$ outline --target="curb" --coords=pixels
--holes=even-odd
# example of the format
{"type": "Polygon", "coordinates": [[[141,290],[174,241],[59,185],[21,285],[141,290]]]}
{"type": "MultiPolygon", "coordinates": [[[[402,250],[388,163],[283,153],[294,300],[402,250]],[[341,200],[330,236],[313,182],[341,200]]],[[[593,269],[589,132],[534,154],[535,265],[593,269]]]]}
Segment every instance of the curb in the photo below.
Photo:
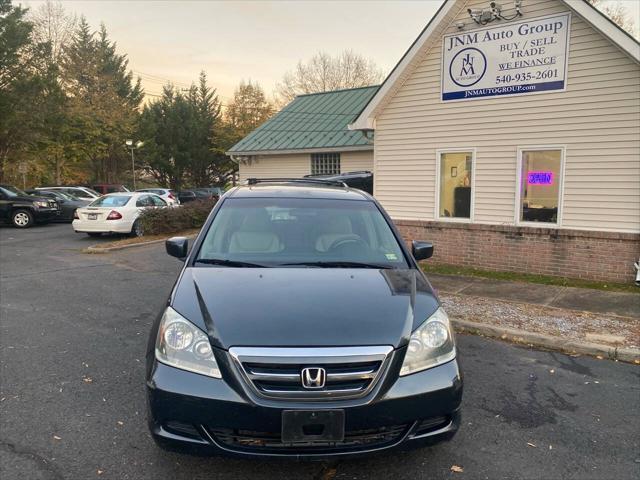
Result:
{"type": "MultiPolygon", "coordinates": [[[[172,235],[165,238],[136,243],[127,244],[121,245],[117,245],[108,247],[92,246],[86,248],[82,251],[86,253],[97,254],[108,253],[113,251],[117,251],[137,247],[141,247],[160,243],[164,243],[168,239],[176,235],[172,235]]],[[[186,238],[191,239],[195,238],[197,234],[192,235],[187,235],[186,238]]]]}
{"type": "Polygon", "coordinates": [[[160,243],[165,241],[167,239],[160,239],[144,242],[113,246],[109,247],[104,247],[92,246],[85,248],[83,252],[96,254],[105,253],[121,250],[129,248],[145,246],[160,243]]]}
{"type": "Polygon", "coordinates": [[[501,327],[453,318],[451,320],[457,331],[477,334],[509,341],[563,352],[571,354],[580,354],[605,357],[609,359],[633,363],[640,363],[640,349],[620,347],[585,342],[567,341],[563,338],[505,327],[501,327]]]}

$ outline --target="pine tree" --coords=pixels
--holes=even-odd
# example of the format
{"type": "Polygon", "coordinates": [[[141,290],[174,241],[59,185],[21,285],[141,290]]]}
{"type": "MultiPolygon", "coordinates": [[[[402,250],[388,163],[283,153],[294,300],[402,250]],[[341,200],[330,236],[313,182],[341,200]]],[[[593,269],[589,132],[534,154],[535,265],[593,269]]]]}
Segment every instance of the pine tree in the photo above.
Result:
{"type": "Polygon", "coordinates": [[[125,140],[131,136],[136,127],[139,107],[143,97],[143,93],[139,79],[133,84],[133,72],[127,71],[128,61],[125,55],[118,54],[115,43],[109,40],[106,28],[103,24],[98,33],[92,32],[85,18],[81,19],[72,43],[65,55],[63,70],[64,87],[69,96],[72,135],[76,153],[82,157],[82,161],[86,166],[84,173],[85,179],[109,182],[121,181],[123,177],[129,178],[131,173],[128,169],[127,153],[124,147],[125,140]]]}
{"type": "Polygon", "coordinates": [[[145,142],[145,147],[139,157],[145,161],[147,170],[161,185],[179,189],[188,184],[192,186],[208,186],[225,182],[227,176],[233,172],[233,164],[224,153],[229,145],[221,115],[221,106],[215,90],[207,85],[206,73],[202,72],[197,85],[193,84],[185,95],[170,85],[164,87],[162,97],[149,103],[143,110],[140,121],[140,134],[145,142]]]}

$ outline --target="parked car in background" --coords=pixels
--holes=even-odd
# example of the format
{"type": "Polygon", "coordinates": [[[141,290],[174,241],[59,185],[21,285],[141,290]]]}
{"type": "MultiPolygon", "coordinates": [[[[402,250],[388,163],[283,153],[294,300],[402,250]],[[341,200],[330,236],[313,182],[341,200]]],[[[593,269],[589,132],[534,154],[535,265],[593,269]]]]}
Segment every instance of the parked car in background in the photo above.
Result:
{"type": "Polygon", "coordinates": [[[54,199],[58,203],[59,209],[59,214],[51,221],[68,222],[72,222],[74,218],[74,213],[76,209],[88,205],[90,202],[86,200],[81,200],[76,197],[58,190],[59,191],[51,190],[52,191],[44,190],[26,190],[31,195],[32,195],[54,199]]]}
{"type": "Polygon", "coordinates": [[[178,198],[180,202],[181,203],[185,203],[197,200],[198,196],[196,195],[195,191],[191,190],[182,190],[178,192],[178,198]]]}
{"type": "Polygon", "coordinates": [[[342,187],[339,183],[299,179],[279,182],[249,181],[250,187],[234,187],[214,208],[189,253],[187,238],[176,237],[166,241],[167,252],[185,262],[165,305],[152,326],[147,352],[148,420],[152,437],[161,448],[178,448],[244,456],[305,458],[338,457],[423,445],[451,439],[458,429],[463,386],[452,325],[417,261],[431,257],[434,245],[414,240],[410,250],[380,204],[364,191],[342,187]]]}
{"type": "Polygon", "coordinates": [[[352,172],[347,172],[335,175],[307,175],[303,178],[313,178],[332,181],[338,181],[343,183],[350,187],[359,189],[373,195],[373,173],[369,171],[354,171],[352,172]]]}
{"type": "Polygon", "coordinates": [[[203,199],[208,200],[213,199],[217,199],[220,197],[215,194],[209,189],[205,188],[199,188],[195,189],[192,190],[195,194],[197,199],[203,199]]]}
{"type": "Polygon", "coordinates": [[[126,186],[119,184],[95,184],[90,186],[91,189],[101,194],[104,194],[118,192],[127,192],[129,191],[126,186]]]}
{"type": "Polygon", "coordinates": [[[147,188],[143,189],[139,189],[135,192],[147,192],[156,194],[162,198],[171,206],[180,204],[177,194],[174,190],[165,188],[147,188]]]}
{"type": "Polygon", "coordinates": [[[93,201],[101,196],[101,194],[87,187],[77,186],[52,186],[50,187],[36,187],[35,190],[54,191],[61,191],[72,195],[76,197],[81,200],[93,201]]]}
{"type": "Polygon", "coordinates": [[[55,200],[41,196],[33,196],[11,185],[0,184],[0,220],[7,222],[18,228],[27,228],[32,226],[36,223],[46,223],[54,219],[58,216],[58,205],[55,200]]]}
{"type": "Polygon", "coordinates": [[[141,236],[143,232],[138,218],[141,212],[148,208],[160,208],[169,206],[159,195],[145,192],[118,192],[105,195],[95,200],[85,207],[77,209],[72,224],[76,232],[86,233],[90,236],[99,236],[103,233],[123,233],[141,236]]]}
{"type": "Polygon", "coordinates": [[[224,190],[222,188],[218,187],[202,187],[194,189],[197,195],[199,191],[201,195],[207,195],[208,198],[213,198],[217,200],[218,199],[224,194],[224,190]]]}

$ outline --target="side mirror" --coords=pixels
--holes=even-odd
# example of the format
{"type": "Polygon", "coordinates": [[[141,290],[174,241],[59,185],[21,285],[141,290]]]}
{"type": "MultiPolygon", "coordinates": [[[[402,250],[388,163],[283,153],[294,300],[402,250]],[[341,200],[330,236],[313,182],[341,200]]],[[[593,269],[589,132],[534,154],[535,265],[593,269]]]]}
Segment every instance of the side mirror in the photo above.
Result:
{"type": "Polygon", "coordinates": [[[414,257],[417,261],[427,259],[432,257],[434,249],[433,244],[429,242],[421,241],[412,241],[412,253],[414,257]]]}
{"type": "Polygon", "coordinates": [[[167,239],[165,243],[166,252],[170,255],[179,259],[183,260],[187,257],[188,249],[188,239],[185,237],[172,237],[167,239]]]}

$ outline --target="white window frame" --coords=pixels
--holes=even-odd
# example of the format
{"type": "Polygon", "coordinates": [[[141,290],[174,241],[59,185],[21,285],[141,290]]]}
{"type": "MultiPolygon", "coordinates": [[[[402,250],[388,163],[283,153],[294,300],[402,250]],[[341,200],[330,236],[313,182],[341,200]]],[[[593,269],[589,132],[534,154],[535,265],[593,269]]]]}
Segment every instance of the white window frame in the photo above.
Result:
{"type": "Polygon", "coordinates": [[[532,146],[522,146],[517,148],[517,158],[515,214],[515,225],[520,226],[528,226],[542,228],[562,227],[564,198],[565,167],[566,145],[534,145],[532,146]],[[522,191],[522,175],[523,151],[559,151],[561,152],[560,161],[560,176],[558,196],[558,210],[556,223],[544,222],[538,222],[524,221],[520,220],[520,215],[522,191]]]}
{"type": "Polygon", "coordinates": [[[464,148],[456,148],[436,149],[436,163],[435,200],[435,206],[434,217],[437,221],[441,221],[459,223],[473,223],[475,211],[475,196],[476,170],[476,147],[471,148],[468,147],[464,148]],[[470,218],[448,217],[442,217],[439,215],[440,195],[441,157],[442,153],[471,153],[472,157],[472,169],[470,207],[470,218]]]}

